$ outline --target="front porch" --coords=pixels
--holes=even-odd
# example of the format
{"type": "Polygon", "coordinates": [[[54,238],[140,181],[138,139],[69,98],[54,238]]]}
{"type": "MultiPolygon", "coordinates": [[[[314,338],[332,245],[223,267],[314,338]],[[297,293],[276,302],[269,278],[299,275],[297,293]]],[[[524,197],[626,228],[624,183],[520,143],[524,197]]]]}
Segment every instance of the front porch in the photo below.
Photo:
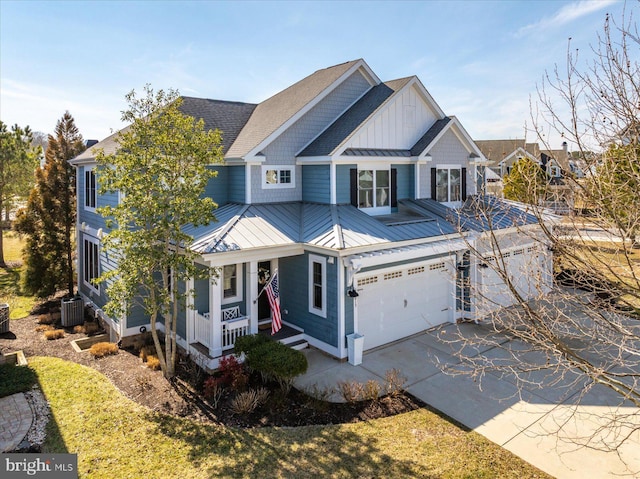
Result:
{"type": "MultiPolygon", "coordinates": [[[[186,312],[186,344],[189,352],[198,356],[197,361],[208,370],[216,369],[220,358],[233,353],[234,346],[237,339],[242,336],[261,333],[271,336],[272,313],[266,293],[261,293],[278,267],[278,259],[266,260],[224,265],[219,268],[219,277],[191,281],[186,285],[187,289],[193,291],[186,312]]],[[[303,330],[290,324],[283,324],[281,330],[273,336],[273,339],[297,349],[302,349],[308,346],[303,330]]],[[[288,313],[284,309],[283,317],[288,313]]]]}

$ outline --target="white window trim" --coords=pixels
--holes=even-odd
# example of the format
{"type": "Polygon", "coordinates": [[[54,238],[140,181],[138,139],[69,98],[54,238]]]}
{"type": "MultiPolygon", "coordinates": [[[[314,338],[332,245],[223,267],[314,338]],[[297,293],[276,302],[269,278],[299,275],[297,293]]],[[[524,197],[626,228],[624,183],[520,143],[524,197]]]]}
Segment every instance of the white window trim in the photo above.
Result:
{"type": "Polygon", "coordinates": [[[236,264],[236,294],[235,296],[224,298],[224,265],[221,269],[221,279],[220,283],[221,293],[221,304],[224,305],[232,303],[241,302],[243,299],[243,284],[242,263],[236,264]]]}
{"type": "Polygon", "coordinates": [[[84,178],[84,189],[83,194],[84,198],[83,207],[84,205],[84,210],[92,212],[96,212],[96,209],[98,201],[98,189],[97,178],[95,174],[95,167],[85,167],[84,172],[85,177],[84,178]],[[88,191],[87,184],[87,173],[93,172],[95,180],[95,188],[94,192],[95,196],[95,207],[87,206],[87,195],[88,191]]]}
{"type": "Polygon", "coordinates": [[[326,257],[309,254],[309,263],[308,280],[309,284],[308,291],[308,304],[310,313],[326,318],[327,314],[327,285],[326,287],[327,279],[327,261],[326,257]],[[323,308],[320,309],[315,307],[313,303],[314,298],[313,267],[314,262],[322,265],[322,278],[321,282],[322,294],[322,302],[323,308]]]}
{"type": "Polygon", "coordinates": [[[278,189],[295,188],[296,181],[295,174],[296,169],[295,165],[261,165],[261,183],[262,189],[278,189]],[[276,170],[277,172],[278,183],[274,184],[268,184],[266,181],[266,173],[271,170],[276,170]],[[279,183],[280,172],[284,170],[290,171],[291,181],[290,183],[279,183]]]}
{"type": "Polygon", "coordinates": [[[100,295],[100,286],[87,281],[85,276],[86,260],[87,258],[85,242],[89,242],[97,246],[98,275],[95,279],[100,276],[100,243],[97,239],[87,235],[83,235],[83,241],[82,248],[83,246],[82,257],[82,270],[81,272],[83,284],[89,288],[92,291],[100,295]]]}
{"type": "Polygon", "coordinates": [[[359,203],[359,175],[360,171],[371,170],[373,173],[373,200],[376,201],[376,192],[377,186],[375,181],[376,171],[388,171],[389,187],[389,204],[386,206],[362,207],[358,206],[358,209],[372,216],[376,215],[391,214],[391,166],[387,165],[385,169],[382,165],[370,165],[364,164],[358,166],[357,171],[358,205],[359,203]]]}
{"type": "MultiPolygon", "coordinates": [[[[463,165],[459,164],[445,164],[443,165],[435,165],[436,171],[436,182],[437,180],[437,170],[440,169],[444,170],[445,169],[449,170],[447,182],[448,192],[447,196],[450,201],[451,197],[451,186],[450,177],[451,179],[450,171],[455,169],[460,171],[460,199],[455,201],[451,201],[439,202],[446,206],[457,207],[462,204],[462,176],[463,172],[462,171],[463,165]]],[[[437,198],[432,198],[437,201],[437,198]]],[[[436,190],[437,188],[437,182],[436,184],[436,190]]]]}

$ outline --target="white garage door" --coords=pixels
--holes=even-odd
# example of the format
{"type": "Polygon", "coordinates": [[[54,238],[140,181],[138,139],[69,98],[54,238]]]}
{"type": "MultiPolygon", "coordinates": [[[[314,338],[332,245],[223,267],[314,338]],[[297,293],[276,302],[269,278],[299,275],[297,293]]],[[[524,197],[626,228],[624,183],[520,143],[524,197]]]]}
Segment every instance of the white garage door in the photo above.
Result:
{"type": "Polygon", "coordinates": [[[359,296],[357,300],[357,331],[364,335],[364,349],[367,350],[397,340],[451,320],[453,300],[453,283],[452,260],[448,258],[433,262],[424,262],[391,269],[356,275],[356,283],[359,296]]]}
{"type": "MultiPolygon", "coordinates": [[[[534,245],[503,252],[502,255],[511,281],[520,295],[526,299],[534,298],[540,289],[541,281],[545,281],[545,277],[542,272],[546,263],[538,254],[538,248],[534,245]]],[[[483,286],[483,298],[487,310],[493,310],[503,306],[509,306],[516,303],[515,297],[501,277],[495,270],[496,262],[499,264],[498,269],[502,269],[501,262],[494,257],[490,257],[491,266],[479,269],[481,282],[483,286]]]]}

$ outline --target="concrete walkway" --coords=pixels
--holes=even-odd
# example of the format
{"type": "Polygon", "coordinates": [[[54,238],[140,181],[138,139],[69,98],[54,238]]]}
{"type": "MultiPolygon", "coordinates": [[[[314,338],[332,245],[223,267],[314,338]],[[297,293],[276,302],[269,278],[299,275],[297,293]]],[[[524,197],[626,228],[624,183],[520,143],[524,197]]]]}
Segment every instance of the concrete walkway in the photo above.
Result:
{"type": "MultiPolygon", "coordinates": [[[[297,379],[296,386],[303,389],[324,388],[336,388],[338,381],[351,380],[362,382],[373,379],[383,383],[385,371],[396,368],[408,379],[405,387],[410,393],[542,470],[556,477],[570,479],[626,477],[640,477],[640,413],[636,407],[618,405],[622,402],[608,388],[595,386],[581,400],[579,406],[573,406],[571,401],[581,388],[567,377],[536,377],[531,379],[549,381],[554,386],[540,388],[534,385],[519,387],[513,377],[488,373],[478,383],[467,375],[449,375],[442,372],[445,367],[463,367],[452,354],[452,345],[442,341],[442,338],[454,338],[457,334],[468,335],[488,334],[486,329],[473,324],[449,324],[364,354],[363,362],[359,367],[339,362],[314,349],[305,350],[309,364],[308,372],[297,379]],[[595,437],[604,443],[615,434],[628,433],[633,427],[637,428],[618,452],[604,452],[576,445],[579,438],[595,437]],[[605,416],[614,412],[627,414],[626,423],[616,431],[609,427],[601,428],[605,416]]],[[[501,347],[465,347],[465,356],[481,355],[503,360],[510,350],[516,353],[525,349],[518,341],[496,338],[501,347]]],[[[340,396],[334,392],[332,400],[341,400],[340,396]]],[[[540,371],[531,374],[544,374],[540,371]]]]}
{"type": "Polygon", "coordinates": [[[33,413],[23,393],[18,393],[0,399],[0,452],[8,452],[16,449],[24,439],[33,421],[33,413]]]}

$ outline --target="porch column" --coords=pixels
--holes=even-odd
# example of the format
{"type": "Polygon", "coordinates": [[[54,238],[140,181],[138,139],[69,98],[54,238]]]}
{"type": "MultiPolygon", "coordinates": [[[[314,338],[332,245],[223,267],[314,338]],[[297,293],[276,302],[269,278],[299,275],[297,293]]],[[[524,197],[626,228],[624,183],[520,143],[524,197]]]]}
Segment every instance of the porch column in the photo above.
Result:
{"type": "Polygon", "coordinates": [[[209,353],[211,357],[220,357],[222,354],[222,341],[221,318],[221,303],[222,295],[220,286],[213,277],[210,281],[210,286],[209,309],[210,318],[209,345],[210,343],[209,353]]]}
{"type": "Polygon", "coordinates": [[[185,339],[187,343],[187,347],[194,342],[195,320],[194,297],[194,281],[193,276],[186,281],[186,289],[187,293],[186,304],[186,328],[185,339]]]}
{"type": "Polygon", "coordinates": [[[246,285],[247,289],[248,305],[247,313],[249,317],[250,334],[258,334],[258,306],[257,302],[258,290],[258,261],[251,261],[247,266],[247,278],[246,285]]]}

